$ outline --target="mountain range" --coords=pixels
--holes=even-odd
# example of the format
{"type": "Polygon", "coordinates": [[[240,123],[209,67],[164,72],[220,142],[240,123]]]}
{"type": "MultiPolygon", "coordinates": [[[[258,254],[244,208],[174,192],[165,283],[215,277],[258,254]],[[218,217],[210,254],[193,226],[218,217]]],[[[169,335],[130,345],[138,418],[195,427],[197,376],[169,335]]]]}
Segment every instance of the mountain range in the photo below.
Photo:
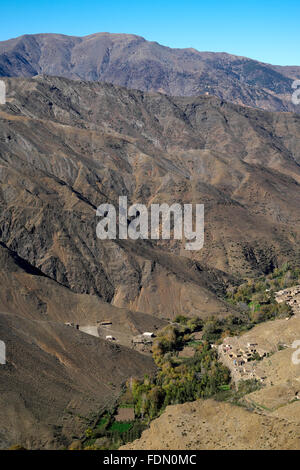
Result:
{"type": "Polygon", "coordinates": [[[107,82],[133,89],[151,92],[159,92],[174,96],[196,96],[205,94],[214,95],[224,100],[247,106],[276,111],[299,111],[300,107],[293,104],[291,98],[293,91],[292,84],[295,79],[300,79],[300,67],[294,66],[286,67],[267,64],[247,58],[224,53],[200,52],[192,48],[182,49],[174,49],[160,45],[156,42],[150,42],[139,36],[127,34],[98,33],[83,37],[68,36],[57,34],[45,34],[27,35],[6,41],[0,42],[0,76],[15,77],[29,77],[43,74],[66,77],[71,79],[107,82]]]}
{"type": "Polygon", "coordinates": [[[247,278],[269,273],[286,261],[299,265],[300,228],[300,115],[293,112],[289,96],[292,82],[297,75],[297,68],[282,68],[224,54],[202,53],[192,50],[173,50],[134,36],[102,33],[84,38],[50,35],[25,36],[0,43],[0,74],[6,85],[6,105],[0,105],[0,336],[7,346],[7,364],[0,369],[1,412],[0,448],[19,443],[29,448],[60,448],[66,446],[86,428],[87,422],[118,395],[127,379],[153,373],[154,364],[149,354],[133,350],[129,339],[146,331],[156,331],[181,315],[206,319],[213,315],[222,318],[238,311],[224,300],[227,288],[247,278]],[[181,240],[99,240],[96,236],[96,208],[103,203],[117,204],[120,195],[128,197],[128,205],[139,201],[148,207],[153,203],[203,203],[205,210],[205,246],[199,251],[186,251],[181,240]],[[112,323],[116,336],[125,339],[116,344],[91,336],[65,323],[93,326],[108,320],[112,323]]]}

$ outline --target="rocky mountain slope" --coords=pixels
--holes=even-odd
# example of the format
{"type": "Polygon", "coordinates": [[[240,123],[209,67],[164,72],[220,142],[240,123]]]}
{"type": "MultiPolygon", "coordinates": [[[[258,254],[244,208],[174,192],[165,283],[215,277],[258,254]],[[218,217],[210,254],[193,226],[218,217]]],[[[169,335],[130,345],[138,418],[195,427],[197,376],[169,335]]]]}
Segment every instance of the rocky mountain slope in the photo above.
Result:
{"type": "Polygon", "coordinates": [[[9,423],[1,432],[2,447],[26,435],[26,445],[51,447],[69,441],[73,427],[79,431],[83,425],[67,419],[73,406],[83,416],[96,411],[129,376],[152,371],[151,358],[119,345],[114,346],[64,325],[65,322],[88,323],[111,318],[128,332],[136,333],[153,329],[180,314],[190,316],[227,315],[232,310],[223,300],[226,287],[244,277],[268,272],[282,261],[299,261],[300,217],[300,156],[299,152],[300,120],[299,115],[264,112],[226,103],[214,97],[174,98],[161,94],[132,91],[112,85],[46,76],[32,78],[7,78],[7,104],[0,106],[0,276],[3,288],[0,293],[1,326],[0,338],[8,344],[8,364],[1,370],[2,422],[9,423]],[[128,196],[128,205],[138,201],[148,206],[152,203],[205,203],[205,241],[202,251],[186,251],[182,241],[118,240],[99,241],[96,236],[96,207],[105,201],[117,205],[120,194],[128,196]],[[65,422],[57,420],[67,414],[65,422]]]}
{"type": "Polygon", "coordinates": [[[170,318],[178,313],[197,313],[226,312],[226,308],[220,299],[228,282],[235,276],[244,276],[268,271],[284,261],[299,259],[300,156],[299,152],[300,120],[297,115],[267,113],[225,103],[213,97],[173,98],[157,94],[145,94],[107,85],[49,77],[39,77],[32,79],[7,79],[8,101],[0,110],[1,190],[1,240],[21,257],[53,279],[78,293],[92,293],[117,306],[170,318]],[[188,252],[180,241],[165,241],[99,240],[96,236],[96,207],[103,202],[110,202],[117,206],[119,195],[128,195],[128,205],[137,201],[149,206],[153,202],[203,203],[205,207],[205,238],[203,250],[188,252]]]}
{"type": "Polygon", "coordinates": [[[18,38],[0,42],[0,76],[33,76],[40,74],[63,76],[69,78],[107,82],[144,91],[157,91],[175,96],[195,96],[207,93],[238,104],[270,110],[285,111],[300,111],[299,107],[292,104],[291,98],[293,81],[300,78],[300,68],[274,66],[246,58],[222,53],[200,52],[194,49],[172,49],[135,35],[99,33],[84,37],[75,37],[53,34],[26,35],[18,38]]]}
{"type": "Polygon", "coordinates": [[[114,327],[130,334],[135,335],[149,330],[153,331],[166,325],[166,322],[152,315],[131,311],[125,308],[117,308],[99,298],[95,295],[79,294],[73,292],[68,288],[53,280],[21,258],[12,251],[0,243],[0,276],[2,289],[0,293],[0,303],[2,311],[11,312],[31,320],[44,321],[52,321],[62,323],[71,323],[79,325],[95,325],[108,319],[113,323],[114,327]]]}
{"type": "Polygon", "coordinates": [[[123,382],[130,376],[142,376],[146,372],[151,373],[155,370],[151,358],[117,344],[113,344],[98,338],[94,338],[64,324],[66,321],[82,324],[96,324],[97,320],[110,319],[116,328],[133,335],[148,329],[152,330],[165,324],[152,316],[113,307],[94,296],[74,293],[50,279],[4,246],[0,244],[0,270],[1,288],[0,339],[5,342],[7,354],[6,365],[0,365],[0,387],[1,391],[0,410],[0,448],[5,448],[17,443],[29,448],[57,448],[65,446],[72,440],[72,435],[80,436],[87,426],[88,419],[108,403],[112,405],[119,393],[123,382]]]}
{"type": "Polygon", "coordinates": [[[81,436],[87,427],[89,420],[106,405],[113,406],[114,400],[119,395],[121,384],[131,376],[142,376],[144,372],[153,373],[154,367],[151,357],[139,353],[132,350],[86,334],[57,322],[35,321],[10,313],[0,313],[0,338],[6,343],[7,357],[7,365],[1,365],[0,384],[1,391],[0,408],[1,425],[0,434],[0,448],[5,448],[18,443],[28,448],[57,448],[64,447],[71,442],[73,436],[81,436]]]}

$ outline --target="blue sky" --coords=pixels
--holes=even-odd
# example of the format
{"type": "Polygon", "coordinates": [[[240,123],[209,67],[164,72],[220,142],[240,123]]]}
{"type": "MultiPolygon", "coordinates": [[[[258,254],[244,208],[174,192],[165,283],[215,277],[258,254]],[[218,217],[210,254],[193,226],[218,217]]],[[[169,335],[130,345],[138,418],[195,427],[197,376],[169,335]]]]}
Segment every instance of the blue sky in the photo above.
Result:
{"type": "Polygon", "coordinates": [[[198,0],[174,1],[101,0],[53,0],[49,1],[25,0],[0,0],[0,41],[24,34],[52,32],[80,36],[105,31],[119,33],[133,33],[171,47],[193,47],[199,50],[221,51],[249,57],[274,64],[289,65],[300,65],[300,0],[244,1],[228,0],[223,1],[217,0],[206,1],[198,0]]]}

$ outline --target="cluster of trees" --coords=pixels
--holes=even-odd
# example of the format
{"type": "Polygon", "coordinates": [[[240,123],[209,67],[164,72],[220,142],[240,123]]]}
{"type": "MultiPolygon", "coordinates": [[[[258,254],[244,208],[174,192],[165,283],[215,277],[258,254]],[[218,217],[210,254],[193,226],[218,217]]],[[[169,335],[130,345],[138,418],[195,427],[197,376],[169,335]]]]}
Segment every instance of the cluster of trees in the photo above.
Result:
{"type": "Polygon", "coordinates": [[[198,319],[189,319],[183,316],[179,316],[176,320],[180,325],[191,326],[195,323],[197,329],[201,329],[203,333],[202,339],[210,343],[218,343],[224,338],[230,336],[238,335],[252,328],[257,324],[271,319],[287,317],[293,314],[291,307],[285,303],[278,304],[275,300],[274,295],[276,291],[290,287],[300,283],[300,268],[292,268],[289,264],[285,264],[280,268],[276,268],[271,274],[255,279],[251,279],[239,286],[230,287],[227,292],[227,301],[235,305],[240,312],[235,315],[231,315],[225,318],[219,318],[213,315],[205,321],[198,319]]]}
{"type": "Polygon", "coordinates": [[[153,352],[153,357],[157,365],[159,366],[167,353],[178,351],[192,339],[192,334],[196,331],[202,330],[204,324],[203,320],[197,317],[189,318],[181,315],[176,317],[175,323],[169,325],[160,331],[154,341],[152,350],[153,352]]]}
{"type": "MultiPolygon", "coordinates": [[[[201,343],[203,344],[198,345],[195,351],[194,357],[180,361],[170,350],[166,352],[155,352],[154,357],[159,369],[155,378],[151,380],[148,376],[142,381],[135,380],[132,384],[132,392],[134,399],[136,415],[144,419],[150,420],[156,417],[170,404],[179,404],[198,399],[212,396],[219,390],[222,385],[229,384],[230,380],[230,371],[218,361],[217,352],[206,342],[201,343]]],[[[175,348],[178,343],[175,341],[175,348]]]]}
{"type": "Polygon", "coordinates": [[[177,317],[175,323],[169,325],[159,332],[153,343],[153,357],[158,369],[155,377],[150,378],[146,376],[143,380],[131,379],[126,383],[126,386],[117,406],[134,406],[136,419],[130,423],[129,429],[118,429],[114,420],[114,416],[116,408],[103,414],[97,425],[94,429],[87,429],[86,436],[85,448],[92,449],[100,448],[105,449],[113,449],[126,442],[138,438],[149,422],[161,414],[169,404],[179,404],[214,395],[225,385],[230,384],[230,371],[218,361],[217,353],[207,341],[196,343],[194,356],[190,358],[178,358],[178,352],[193,340],[193,333],[202,329],[205,322],[198,318],[190,318],[182,316],[177,317]],[[101,439],[101,444],[97,441],[101,439]]]}
{"type": "Polygon", "coordinates": [[[295,285],[300,282],[300,269],[290,267],[289,264],[284,264],[281,268],[277,268],[270,274],[259,278],[255,280],[251,279],[237,287],[232,287],[227,290],[227,300],[237,306],[245,315],[245,319],[250,325],[266,321],[271,319],[284,317],[292,315],[292,310],[290,306],[284,303],[278,304],[275,300],[275,292],[295,285]]]}
{"type": "Polygon", "coordinates": [[[155,339],[152,349],[153,358],[158,366],[160,365],[161,361],[168,352],[175,351],[179,349],[183,346],[184,342],[184,335],[189,333],[185,326],[177,325],[179,326],[170,324],[162,330],[160,332],[155,339]]]}
{"type": "Polygon", "coordinates": [[[205,321],[198,317],[187,317],[183,315],[177,315],[175,319],[175,323],[182,325],[191,333],[195,332],[196,331],[202,330],[205,321]]]}

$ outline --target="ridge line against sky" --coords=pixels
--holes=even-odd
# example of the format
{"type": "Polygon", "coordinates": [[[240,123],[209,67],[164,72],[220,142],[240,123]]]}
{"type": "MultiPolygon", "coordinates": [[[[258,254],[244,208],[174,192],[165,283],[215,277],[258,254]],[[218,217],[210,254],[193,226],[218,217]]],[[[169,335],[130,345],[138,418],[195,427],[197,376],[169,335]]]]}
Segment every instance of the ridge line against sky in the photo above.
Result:
{"type": "MultiPolygon", "coordinates": [[[[195,48],[191,46],[187,47],[174,47],[164,44],[160,43],[157,41],[148,39],[138,34],[125,32],[126,33],[117,32],[101,31],[97,31],[99,32],[89,33],[90,34],[79,36],[81,35],[68,34],[56,32],[48,32],[26,33],[19,36],[13,37],[3,40],[3,42],[20,38],[26,36],[51,35],[70,37],[82,39],[92,36],[103,34],[123,36],[135,36],[142,39],[146,41],[146,42],[159,44],[160,46],[172,49],[185,50],[192,50],[196,53],[208,53],[225,54],[237,57],[244,58],[252,60],[259,62],[263,64],[277,66],[282,66],[282,64],[261,61],[261,60],[250,57],[243,55],[238,54],[230,53],[224,50],[219,50],[215,51],[209,50],[200,50],[195,48]]],[[[285,64],[284,66],[292,66],[300,67],[300,65],[294,64],[285,64]]]]}
{"type": "Polygon", "coordinates": [[[300,65],[300,30],[299,26],[300,10],[300,0],[287,0],[283,3],[277,0],[249,0],[242,2],[235,0],[213,0],[209,2],[201,0],[172,1],[110,0],[72,0],[26,0],[1,0],[0,7],[1,23],[0,42],[26,34],[50,33],[74,36],[85,36],[93,34],[97,31],[102,32],[134,34],[171,48],[193,48],[199,51],[222,52],[245,57],[275,65],[300,65]]]}

